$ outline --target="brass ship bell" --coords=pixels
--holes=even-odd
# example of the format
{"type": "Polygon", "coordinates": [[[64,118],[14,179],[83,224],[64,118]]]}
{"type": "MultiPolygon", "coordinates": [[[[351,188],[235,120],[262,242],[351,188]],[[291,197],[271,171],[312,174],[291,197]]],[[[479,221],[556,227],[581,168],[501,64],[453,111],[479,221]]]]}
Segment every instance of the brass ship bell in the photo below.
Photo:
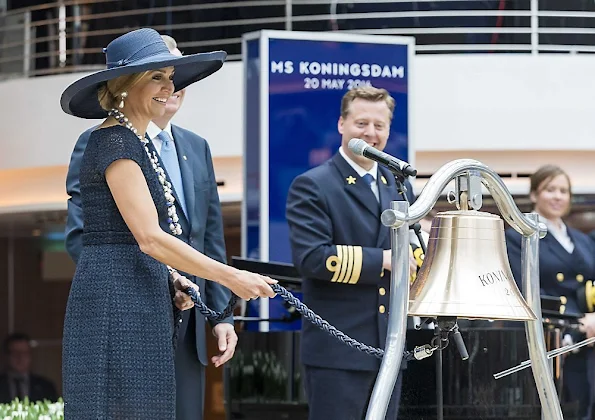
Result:
{"type": "Polygon", "coordinates": [[[433,318],[442,317],[452,317],[470,319],[527,321],[537,319],[520,292],[511,271],[507,255],[503,220],[494,214],[467,209],[465,205],[463,210],[441,212],[436,215],[432,222],[426,255],[416,279],[411,286],[408,315],[433,318]]]}

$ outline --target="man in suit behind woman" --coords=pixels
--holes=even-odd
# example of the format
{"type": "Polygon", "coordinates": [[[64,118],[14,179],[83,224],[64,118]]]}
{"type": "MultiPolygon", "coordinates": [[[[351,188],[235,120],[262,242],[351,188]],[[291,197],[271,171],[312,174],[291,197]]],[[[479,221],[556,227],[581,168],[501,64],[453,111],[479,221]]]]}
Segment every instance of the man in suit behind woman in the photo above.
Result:
{"type": "MultiPolygon", "coordinates": [[[[149,123],[146,134],[151,140],[148,144],[160,157],[172,182],[176,196],[182,206],[185,240],[191,247],[222,263],[227,262],[220,205],[209,146],[205,139],[186,129],[173,125],[170,121],[182,105],[185,93],[183,88],[168,99],[165,114],[149,123]],[[171,158],[166,158],[165,149],[171,158]]],[[[199,420],[203,418],[205,383],[205,367],[207,363],[205,317],[193,308],[182,312],[183,318],[179,333],[175,360],[177,397],[176,420],[199,420]]],[[[68,202],[68,217],[66,231],[66,247],[73,260],[77,261],[82,248],[83,221],[80,195],[79,172],[83,155],[93,127],[81,135],[72,154],[67,180],[67,190],[71,198],[68,202]]],[[[212,323],[213,332],[218,342],[219,354],[210,359],[217,368],[233,357],[237,341],[232,316],[222,321],[212,323]]],[[[228,289],[214,282],[188,276],[199,288],[207,306],[218,311],[223,310],[229,301],[230,293],[228,289]]],[[[165,35],[161,35],[172,54],[181,56],[174,39],[165,35]]]]}
{"type": "Polygon", "coordinates": [[[48,400],[54,402],[58,399],[56,389],[53,383],[44,377],[31,373],[31,366],[32,360],[30,340],[26,334],[18,333],[13,333],[5,339],[3,348],[5,356],[7,360],[7,370],[2,374],[0,374],[0,403],[9,403],[17,398],[22,401],[26,396],[31,401],[39,401],[48,400]]]}

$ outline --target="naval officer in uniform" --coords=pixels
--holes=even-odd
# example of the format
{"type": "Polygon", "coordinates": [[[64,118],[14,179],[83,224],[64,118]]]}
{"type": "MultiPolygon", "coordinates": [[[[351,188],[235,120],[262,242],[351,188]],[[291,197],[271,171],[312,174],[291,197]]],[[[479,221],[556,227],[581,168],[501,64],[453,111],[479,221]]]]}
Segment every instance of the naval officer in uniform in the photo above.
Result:
{"type": "MultiPolygon", "coordinates": [[[[362,87],[348,91],[342,99],[338,130],[342,138],[341,147],[331,159],[299,176],[293,182],[288,193],[286,214],[289,225],[293,262],[303,278],[303,300],[311,309],[347,335],[370,346],[384,348],[387,330],[391,258],[389,229],[380,222],[381,211],[390,207],[390,202],[404,199],[397,190],[394,177],[391,172],[365,157],[355,155],[347,148],[351,138],[360,138],[379,150],[383,150],[387,144],[395,103],[386,90],[369,87],[362,87]]],[[[380,365],[380,360],[347,346],[309,322],[303,322],[301,356],[305,376],[304,380],[309,406],[309,420],[349,419],[358,420],[364,417],[380,365]]],[[[396,420],[399,403],[401,380],[400,374],[385,419],[396,420]]],[[[406,182],[408,199],[412,200],[410,184],[406,182]]]]}
{"type": "MultiPolygon", "coordinates": [[[[562,310],[567,313],[580,314],[588,304],[579,300],[579,290],[584,289],[585,285],[595,279],[595,243],[585,234],[564,224],[563,217],[569,213],[572,195],[570,177],[560,168],[553,165],[545,165],[530,176],[530,198],[534,206],[534,211],[539,214],[540,221],[546,224],[548,231],[547,235],[539,241],[539,262],[541,295],[560,297],[563,304],[562,310]]],[[[583,347],[578,352],[569,354],[564,358],[563,400],[571,402],[579,401],[580,420],[591,420],[593,414],[595,370],[595,354],[592,347],[583,347]]],[[[521,235],[511,228],[506,230],[506,242],[510,264],[514,278],[520,286],[521,278],[521,235]]],[[[582,339],[578,334],[568,334],[565,344],[582,339]]]]}

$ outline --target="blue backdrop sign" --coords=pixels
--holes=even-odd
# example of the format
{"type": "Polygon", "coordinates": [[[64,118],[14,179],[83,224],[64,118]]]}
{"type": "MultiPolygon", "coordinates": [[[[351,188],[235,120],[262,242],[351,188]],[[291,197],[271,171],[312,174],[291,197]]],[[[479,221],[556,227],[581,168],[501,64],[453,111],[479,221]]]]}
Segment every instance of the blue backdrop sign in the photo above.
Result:
{"type": "MultiPolygon", "coordinates": [[[[296,176],[326,161],[338,151],[341,139],[337,129],[341,99],[348,90],[359,86],[368,85],[387,89],[395,100],[396,104],[389,140],[385,152],[414,163],[410,124],[411,67],[414,54],[414,38],[328,33],[313,33],[278,31],[263,31],[245,35],[243,43],[245,86],[245,122],[243,228],[243,256],[267,261],[292,262],[291,257],[288,226],[285,217],[287,192],[291,183],[296,176]]],[[[261,308],[260,315],[269,316],[268,308],[261,308]]]]}

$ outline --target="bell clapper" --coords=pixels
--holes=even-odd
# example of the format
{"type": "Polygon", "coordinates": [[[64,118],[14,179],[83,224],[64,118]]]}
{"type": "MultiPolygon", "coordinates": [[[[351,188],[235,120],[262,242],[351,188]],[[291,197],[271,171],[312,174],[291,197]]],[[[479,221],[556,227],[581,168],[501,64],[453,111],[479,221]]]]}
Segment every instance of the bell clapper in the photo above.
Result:
{"type": "Polygon", "coordinates": [[[463,211],[467,211],[469,210],[468,203],[468,196],[467,191],[462,191],[460,194],[459,205],[459,209],[463,211]]]}
{"type": "Polygon", "coordinates": [[[456,317],[445,317],[431,318],[429,317],[424,319],[420,325],[416,325],[414,328],[419,330],[425,324],[434,323],[435,327],[435,335],[429,344],[415,347],[414,351],[416,360],[420,360],[429,357],[437,350],[444,350],[450,343],[449,335],[451,335],[463,360],[467,360],[469,357],[466,347],[458,328],[456,317]]]}
{"type": "Polygon", "coordinates": [[[469,355],[467,350],[463,339],[455,319],[453,328],[451,330],[454,341],[457,347],[457,348],[462,360],[466,360],[469,359],[469,355]]]}
{"type": "Polygon", "coordinates": [[[432,345],[436,344],[438,349],[442,350],[448,346],[449,340],[448,336],[452,333],[452,337],[463,360],[467,360],[469,357],[465,344],[459,331],[456,317],[438,317],[436,325],[435,336],[432,341],[432,345]]]}
{"type": "Polygon", "coordinates": [[[472,209],[475,210],[480,210],[482,204],[481,175],[474,171],[469,171],[457,177],[455,181],[455,190],[449,198],[450,203],[455,203],[458,210],[467,211],[472,209]]]}

